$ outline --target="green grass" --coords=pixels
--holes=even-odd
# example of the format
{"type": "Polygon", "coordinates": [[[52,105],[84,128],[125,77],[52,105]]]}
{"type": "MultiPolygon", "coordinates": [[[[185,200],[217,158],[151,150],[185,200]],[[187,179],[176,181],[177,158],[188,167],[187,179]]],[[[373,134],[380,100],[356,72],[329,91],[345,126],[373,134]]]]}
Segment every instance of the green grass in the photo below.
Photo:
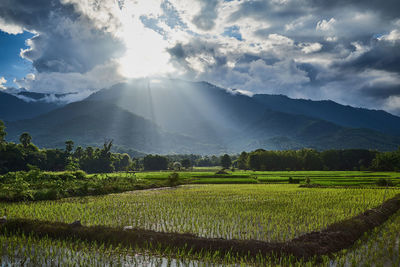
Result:
{"type": "MultiPolygon", "coordinates": [[[[201,171],[196,168],[192,171],[182,171],[178,172],[180,177],[184,183],[233,183],[254,183],[256,178],[258,183],[288,183],[289,177],[295,179],[299,179],[301,184],[304,184],[306,177],[310,178],[312,184],[319,184],[323,186],[376,186],[378,180],[383,178],[392,181],[395,186],[400,186],[400,172],[380,172],[358,171],[279,171],[275,172],[271,171],[248,171],[238,170],[233,172],[229,171],[227,175],[225,174],[219,175],[215,174],[218,169],[211,171],[204,169],[201,171]]],[[[136,172],[135,174],[138,179],[151,179],[160,180],[167,179],[172,171],[163,171],[159,172],[136,172]]],[[[103,174],[103,176],[109,176],[111,177],[121,175],[118,172],[113,174],[103,174]]]]}
{"type": "MultiPolygon", "coordinates": [[[[84,225],[131,226],[143,229],[167,232],[192,233],[198,236],[228,239],[253,239],[267,241],[287,241],[306,233],[323,229],[330,224],[344,220],[376,206],[400,192],[400,189],[348,188],[300,188],[296,185],[280,184],[261,184],[276,181],[285,183],[288,177],[299,178],[307,176],[313,181],[318,178],[327,181],[349,183],[349,179],[354,178],[358,185],[363,181],[367,185],[380,174],[395,180],[397,173],[312,172],[296,172],[297,177],[291,176],[286,172],[235,172],[236,177],[206,178],[215,174],[210,172],[201,175],[197,172],[186,172],[186,179],[208,183],[241,182],[255,181],[260,184],[214,185],[187,185],[174,189],[139,191],[101,196],[70,198],[52,201],[8,203],[0,202],[0,217],[6,210],[8,218],[24,218],[65,222],[69,223],[79,219],[84,225]],[[245,173],[249,174],[249,178],[242,178],[245,173]],[[255,173],[258,181],[253,178],[255,173]],[[194,174],[201,177],[193,178],[194,174]]],[[[33,266],[51,266],[54,261],[67,265],[110,265],[117,264],[139,266],[149,264],[157,265],[161,264],[168,265],[198,266],[219,264],[223,265],[264,266],[273,265],[277,262],[289,267],[294,258],[286,257],[279,259],[266,255],[253,259],[229,255],[218,256],[218,253],[191,254],[187,251],[176,252],[173,248],[161,250],[157,248],[144,247],[126,248],[97,243],[74,240],[67,241],[12,234],[14,235],[0,235],[0,266],[29,264],[33,266]]],[[[399,266],[400,253],[399,236],[399,223],[400,213],[396,213],[389,221],[355,244],[354,248],[324,258],[318,263],[322,266],[357,266],[369,263],[378,266],[399,266]]],[[[139,178],[148,181],[167,179],[169,172],[147,172],[139,174],[150,178],[139,178]]],[[[96,179],[111,179],[119,174],[103,175],[97,175],[96,179]]],[[[315,266],[315,261],[309,261],[307,266],[315,266]]],[[[296,266],[306,266],[306,262],[299,262],[296,266]]]]}
{"type": "Polygon", "coordinates": [[[285,241],[308,232],[322,229],[328,225],[356,215],[367,209],[377,206],[387,199],[400,192],[400,190],[362,189],[334,189],[320,188],[316,189],[300,188],[296,185],[276,185],[257,184],[253,185],[192,185],[180,187],[175,189],[143,191],[95,197],[72,198],[55,201],[46,201],[23,203],[0,203],[0,210],[7,210],[9,218],[25,218],[68,223],[80,219],[84,225],[132,226],[144,229],[167,232],[191,233],[205,237],[232,239],[255,239],[267,241],[285,241]]]}

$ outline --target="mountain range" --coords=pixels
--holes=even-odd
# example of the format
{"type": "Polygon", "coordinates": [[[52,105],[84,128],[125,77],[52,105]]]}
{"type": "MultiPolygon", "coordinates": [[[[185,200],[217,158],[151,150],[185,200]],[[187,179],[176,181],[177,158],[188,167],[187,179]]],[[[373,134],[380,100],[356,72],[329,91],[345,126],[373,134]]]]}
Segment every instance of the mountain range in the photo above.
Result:
{"type": "MultiPolygon", "coordinates": [[[[293,99],[280,95],[259,94],[252,96],[247,96],[236,91],[226,90],[205,82],[192,82],[168,79],[137,79],[98,91],[84,100],[62,106],[58,104],[36,101],[26,102],[11,94],[0,93],[0,118],[6,121],[8,140],[17,141],[20,134],[27,131],[32,135],[34,143],[44,147],[62,147],[68,138],[83,146],[102,144],[105,139],[112,139],[117,146],[149,153],[195,153],[206,154],[233,153],[261,148],[266,149],[297,149],[306,147],[321,150],[330,149],[361,148],[383,150],[396,150],[400,143],[400,118],[384,111],[364,109],[341,105],[332,101],[316,101],[300,99],[293,99]],[[11,100],[14,105],[5,107],[11,100]]],[[[40,99],[39,95],[29,94],[35,97],[40,99]]]]}

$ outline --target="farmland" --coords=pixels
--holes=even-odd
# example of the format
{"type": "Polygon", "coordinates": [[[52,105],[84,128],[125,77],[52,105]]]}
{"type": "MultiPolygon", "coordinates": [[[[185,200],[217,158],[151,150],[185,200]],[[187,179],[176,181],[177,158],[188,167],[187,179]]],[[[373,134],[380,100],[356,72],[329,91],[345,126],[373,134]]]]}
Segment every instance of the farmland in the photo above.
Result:
{"type": "MultiPolygon", "coordinates": [[[[350,172],[269,172],[237,171],[217,175],[214,169],[194,169],[196,170],[179,172],[180,186],[171,188],[143,190],[97,196],[72,197],[55,200],[20,202],[0,202],[0,211],[4,212],[12,220],[26,219],[33,222],[65,223],[68,231],[68,224],[80,219],[83,229],[98,226],[109,227],[117,232],[124,227],[133,231],[150,231],[149,233],[166,233],[210,240],[224,240],[252,242],[256,240],[270,244],[283,244],[312,232],[321,231],[332,225],[352,218],[387,201],[400,193],[398,173],[350,172]],[[301,186],[308,177],[310,184],[318,184],[322,187],[312,188],[300,187],[299,184],[289,184],[289,178],[298,179],[301,186]],[[378,186],[377,182],[382,178],[392,181],[392,186],[378,186]]],[[[240,254],[233,254],[211,250],[191,251],[182,247],[155,246],[147,243],[131,245],[111,243],[91,237],[92,241],[78,240],[71,237],[64,238],[37,236],[14,229],[13,231],[2,230],[0,252],[1,257],[0,264],[26,262],[27,266],[42,265],[50,266],[56,262],[61,262],[66,265],[106,265],[114,263],[120,266],[141,265],[147,264],[152,266],[221,264],[264,265],[284,264],[313,265],[317,262],[322,265],[345,266],[355,263],[364,263],[372,260],[377,264],[391,264],[395,266],[399,258],[398,225],[400,213],[398,212],[386,222],[356,242],[353,247],[338,251],[333,254],[314,258],[296,259],[290,256],[277,257],[273,254],[262,254],[252,257],[240,254]],[[389,248],[390,254],[385,253],[389,248]]],[[[159,183],[168,179],[172,172],[139,172],[133,174],[135,180],[159,183]]],[[[117,179],[123,173],[89,175],[87,179],[117,179]]]]}
{"type": "Polygon", "coordinates": [[[312,190],[291,185],[205,185],[203,186],[186,186],[176,189],[141,191],[130,193],[97,197],[75,198],[53,201],[43,201],[31,203],[0,204],[0,210],[7,209],[8,215],[13,218],[24,218],[48,221],[71,222],[79,219],[85,225],[101,225],[118,227],[129,226],[136,228],[165,232],[192,233],[202,237],[230,239],[252,239],[266,241],[287,241],[305,233],[322,229],[328,225],[356,215],[380,204],[385,200],[394,196],[399,190],[361,189],[324,189],[312,190]]]}
{"type": "MultiPolygon", "coordinates": [[[[311,184],[318,184],[324,186],[342,186],[367,187],[376,186],[380,179],[391,181],[393,186],[400,186],[400,172],[383,172],[361,171],[250,171],[238,170],[224,174],[216,174],[219,168],[195,168],[192,170],[179,172],[179,176],[185,183],[204,184],[216,184],[221,183],[226,184],[245,183],[249,184],[260,183],[288,183],[289,178],[297,179],[300,184],[304,184],[308,176],[311,184]]],[[[156,172],[139,172],[135,173],[136,178],[147,180],[162,180],[167,178],[173,171],[160,171],[156,172]]],[[[117,176],[121,174],[115,173],[113,174],[103,174],[104,177],[117,176]]]]}

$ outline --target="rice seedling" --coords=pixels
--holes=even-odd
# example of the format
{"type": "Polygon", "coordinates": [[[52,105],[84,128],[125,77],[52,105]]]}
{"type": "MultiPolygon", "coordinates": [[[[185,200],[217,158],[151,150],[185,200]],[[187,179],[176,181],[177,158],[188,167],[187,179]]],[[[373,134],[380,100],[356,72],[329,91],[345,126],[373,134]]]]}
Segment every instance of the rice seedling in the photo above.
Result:
{"type": "Polygon", "coordinates": [[[356,215],[376,206],[397,194],[400,190],[364,189],[316,189],[300,188],[295,185],[204,185],[200,186],[184,186],[176,189],[140,191],[136,192],[94,197],[73,198],[54,201],[28,202],[22,203],[0,203],[0,210],[7,210],[7,216],[11,218],[24,218],[58,222],[72,222],[80,219],[83,225],[101,225],[117,227],[131,226],[137,228],[163,232],[191,233],[200,237],[213,238],[273,241],[287,241],[306,233],[322,229],[331,224],[356,215]]]}

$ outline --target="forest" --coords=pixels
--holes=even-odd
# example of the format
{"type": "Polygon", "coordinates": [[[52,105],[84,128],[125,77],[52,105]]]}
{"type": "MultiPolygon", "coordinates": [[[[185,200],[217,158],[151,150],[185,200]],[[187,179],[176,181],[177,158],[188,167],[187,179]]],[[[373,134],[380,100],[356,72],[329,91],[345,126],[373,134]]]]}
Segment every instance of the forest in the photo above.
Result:
{"type": "Polygon", "coordinates": [[[89,146],[85,148],[79,146],[75,148],[72,140],[65,141],[65,149],[40,149],[32,142],[32,138],[29,133],[22,133],[19,139],[20,143],[5,142],[6,130],[4,123],[0,120],[0,173],[19,171],[27,171],[33,168],[37,168],[44,171],[71,171],[82,170],[88,173],[107,173],[123,171],[146,170],[163,170],[180,168],[187,169],[195,166],[200,167],[221,166],[226,169],[231,167],[245,170],[264,171],[323,171],[361,170],[382,171],[398,171],[400,167],[400,147],[397,151],[383,152],[374,150],[358,149],[330,150],[320,151],[313,149],[308,149],[277,151],[260,149],[250,152],[243,152],[239,155],[175,155],[153,155],[149,154],[142,157],[131,158],[128,153],[112,153],[113,140],[104,140],[103,147],[93,147],[89,146]]]}

